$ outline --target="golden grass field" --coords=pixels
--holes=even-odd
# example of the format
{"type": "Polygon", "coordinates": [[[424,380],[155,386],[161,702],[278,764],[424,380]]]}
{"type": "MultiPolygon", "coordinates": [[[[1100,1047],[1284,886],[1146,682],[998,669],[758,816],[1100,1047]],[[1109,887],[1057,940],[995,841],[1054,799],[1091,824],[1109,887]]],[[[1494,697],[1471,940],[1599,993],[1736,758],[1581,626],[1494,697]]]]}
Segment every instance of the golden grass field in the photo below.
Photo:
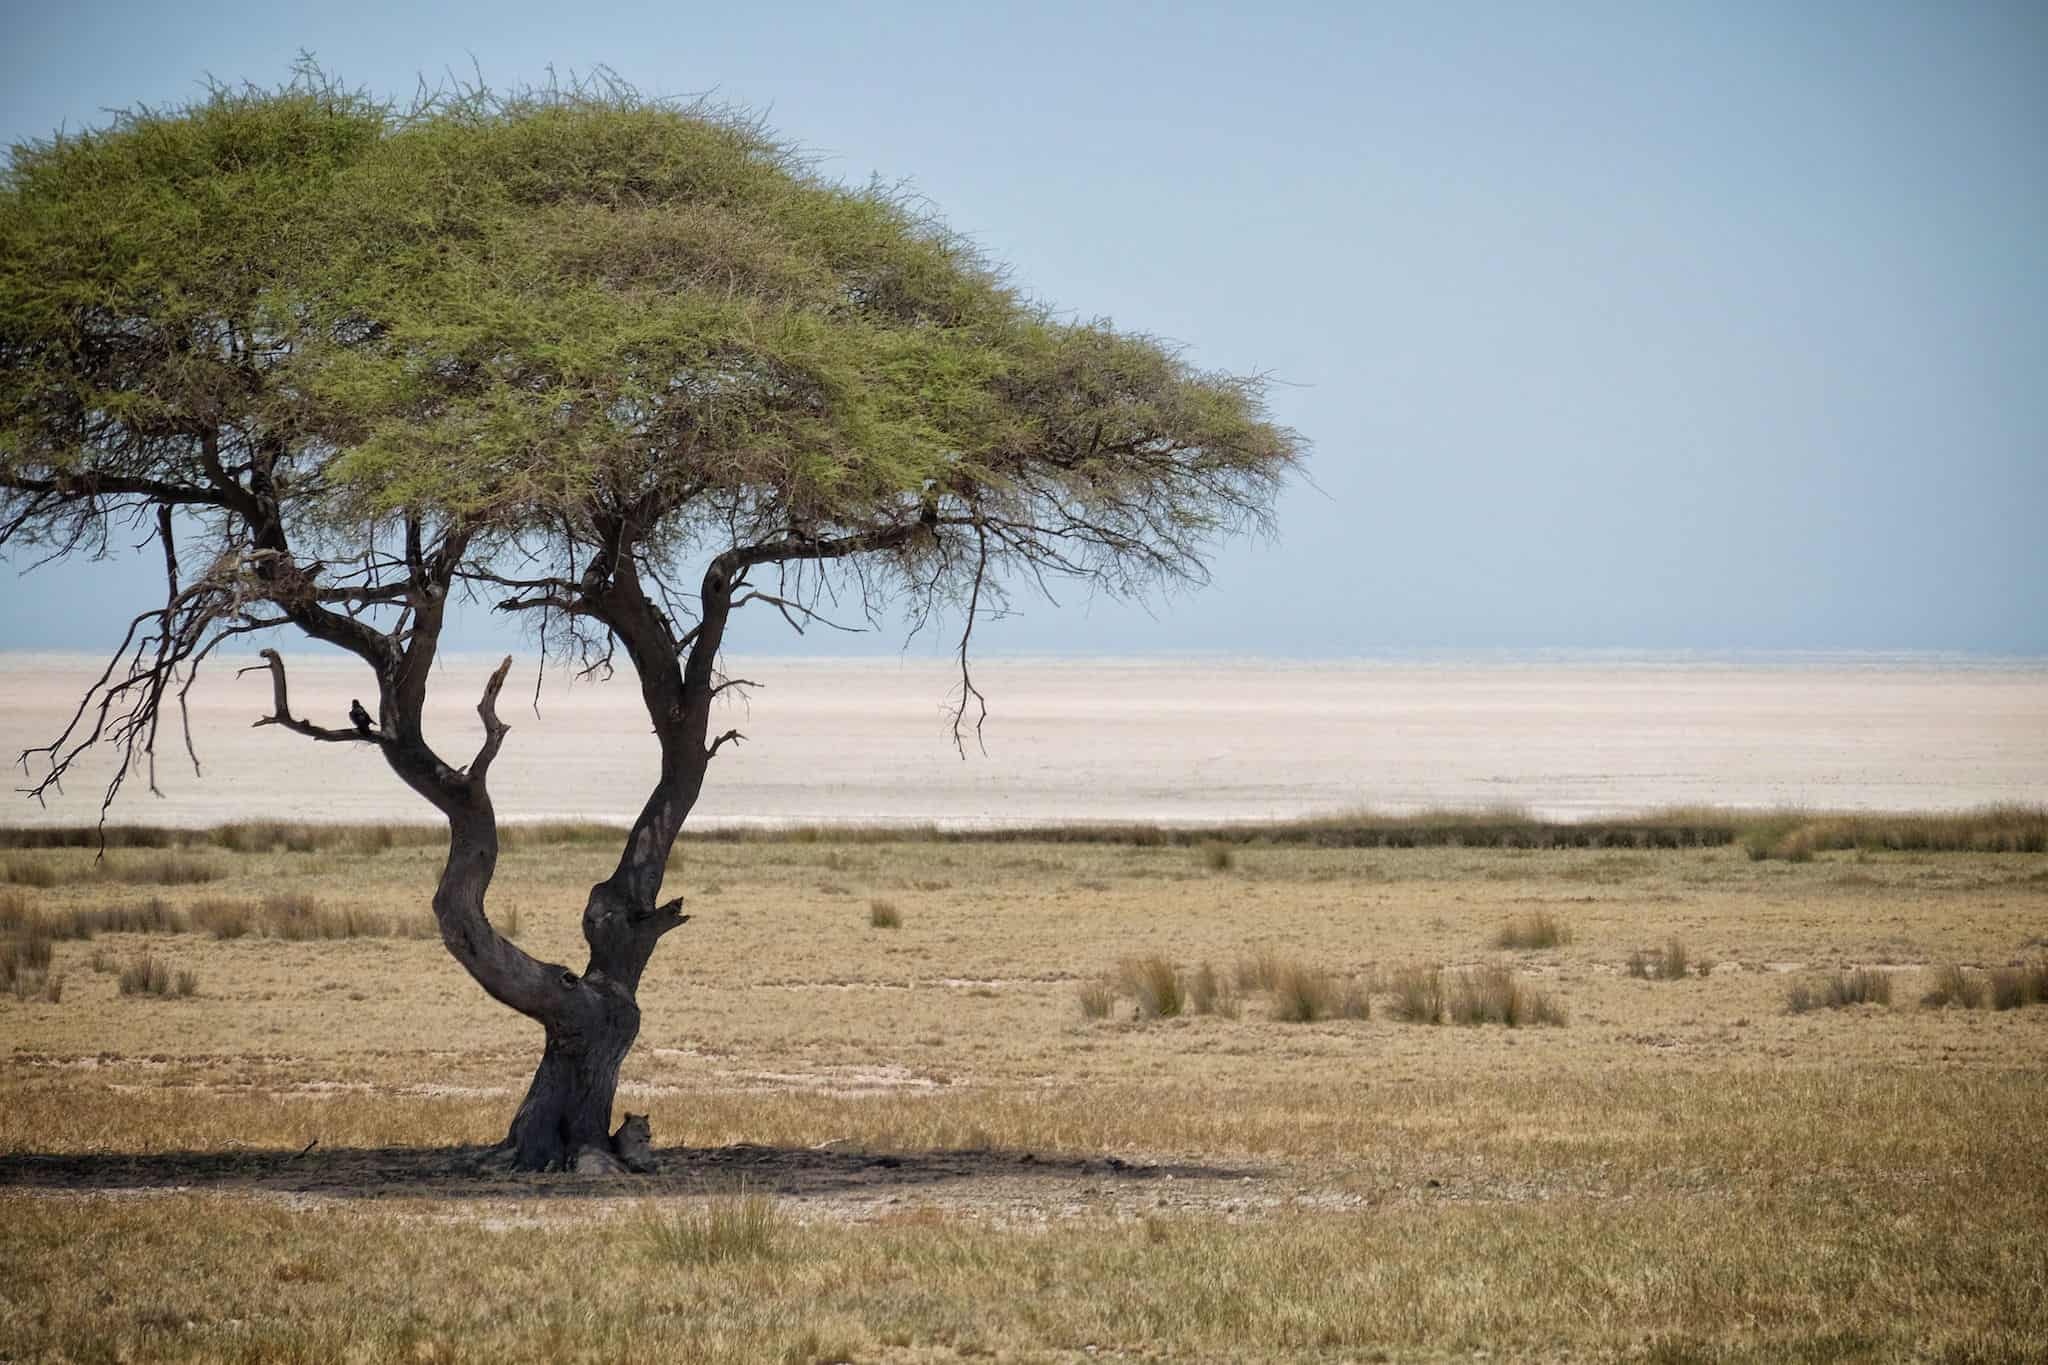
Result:
{"type": "MultiPolygon", "coordinates": [[[[440,851],[411,844],[289,851],[35,849],[0,854],[0,906],[16,925],[117,908],[252,926],[244,937],[108,931],[51,948],[59,999],[0,994],[0,1359],[413,1360],[1751,1359],[2048,1359],[2048,1009],[1922,1005],[1945,966],[1974,981],[2048,959],[2048,854],[1839,850],[1755,860],[1740,844],[1663,850],[1196,846],[826,839],[684,844],[669,875],[696,917],[654,959],[619,1103],[650,1114],[663,1173],[647,1179],[469,1175],[470,1148],[500,1138],[537,1056],[538,1030],[489,1001],[421,929],[440,851]],[[1394,1016],[1404,969],[1502,966],[1563,1011],[1562,1027],[1428,1026],[1394,1016]],[[1149,956],[1216,978],[1223,1012],[1144,1019],[1126,981],[1149,956]],[[1370,1017],[1284,1022],[1266,980],[1278,965],[1318,973],[1370,1004],[1370,1017]],[[1883,973],[1892,1003],[1790,1012],[1790,990],[1860,967],[1883,973]],[[144,951],[192,995],[121,994],[119,976],[144,951]],[[1569,940],[1542,950],[1497,947],[1504,926],[1550,914],[1569,940]],[[1631,955],[1660,955],[1677,939],[1693,966],[1677,981],[1630,976],[1631,955]],[[366,937],[285,939],[278,925],[347,914],[366,937]]],[[[598,842],[519,839],[505,853],[493,905],[529,952],[581,965],[576,914],[612,852],[598,842]]]]}

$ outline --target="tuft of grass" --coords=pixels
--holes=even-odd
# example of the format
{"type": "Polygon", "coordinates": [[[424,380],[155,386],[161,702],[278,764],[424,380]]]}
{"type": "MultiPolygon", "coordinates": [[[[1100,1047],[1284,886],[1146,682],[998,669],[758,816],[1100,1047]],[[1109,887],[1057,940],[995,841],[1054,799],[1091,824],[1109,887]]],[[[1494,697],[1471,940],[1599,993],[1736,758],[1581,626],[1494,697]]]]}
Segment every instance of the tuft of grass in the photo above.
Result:
{"type": "Polygon", "coordinates": [[[690,1267],[767,1260],[779,1255],[787,1235],[783,1217],[771,1196],[742,1190],[736,1194],[711,1197],[699,1208],[647,1215],[643,1232],[648,1252],[654,1259],[673,1265],[690,1267]]]}
{"type": "Polygon", "coordinates": [[[1639,949],[1632,952],[1625,964],[1628,975],[1633,978],[1665,981],[1680,980],[1695,972],[1703,978],[1711,973],[1713,964],[1705,959],[1695,962],[1683,941],[1674,937],[1660,950],[1645,951],[1639,949]]]}
{"type": "Polygon", "coordinates": [[[1510,920],[1495,937],[1495,946],[1503,949],[1526,950],[1555,948],[1570,943],[1573,937],[1570,926],[1547,911],[1536,911],[1510,920]]]}
{"type": "Polygon", "coordinates": [[[1449,989],[1446,1008],[1450,1021],[1464,1025],[1499,1024],[1512,1028],[1536,1025],[1561,1026],[1566,1022],[1563,1010],[1544,992],[1522,982],[1508,967],[1490,966],[1457,974],[1449,989]]]}
{"type": "Polygon", "coordinates": [[[1874,1004],[1888,1007],[1891,1003],[1892,983],[1888,973],[1868,968],[1839,971],[1817,983],[1795,982],[1788,990],[1788,1010],[1796,1015],[1816,1008],[1839,1009],[1854,1005],[1874,1004]]]}
{"type": "Polygon", "coordinates": [[[1191,977],[1188,989],[1189,1004],[1194,1014],[1236,1019],[1242,1015],[1242,999],[1216,971],[1212,964],[1205,962],[1191,977]]]}
{"type": "Polygon", "coordinates": [[[78,937],[90,937],[92,932],[141,933],[183,933],[189,929],[189,921],[184,914],[174,909],[161,897],[153,896],[143,901],[96,911],[74,912],[74,917],[89,927],[91,932],[79,933],[78,937]]]}
{"type": "Polygon", "coordinates": [[[902,926],[901,912],[894,903],[884,899],[874,899],[869,902],[869,922],[872,927],[879,929],[896,929],[902,926]]]}
{"type": "Polygon", "coordinates": [[[1942,1008],[1952,1005],[1965,1009],[1981,1009],[1986,1001],[1986,984],[1983,978],[1970,973],[1958,964],[1950,964],[1936,970],[1931,988],[1920,998],[1922,1006],[1928,1008],[1942,1008]]]}
{"type": "Polygon", "coordinates": [[[1220,872],[1230,870],[1234,865],[1234,854],[1230,845],[1219,840],[1211,840],[1201,845],[1201,855],[1203,863],[1209,870],[1220,872]]]}
{"type": "Polygon", "coordinates": [[[1116,993],[1111,983],[1106,980],[1099,979],[1082,983],[1077,989],[1076,998],[1085,1019],[1100,1020],[1110,1017],[1115,1003],[1116,993]]]}
{"type": "Polygon", "coordinates": [[[50,970],[54,954],[53,939],[41,922],[29,919],[0,940],[0,989],[20,1000],[43,999],[56,1004],[61,998],[63,978],[50,970]]]}
{"type": "Polygon", "coordinates": [[[1328,971],[1295,961],[1279,963],[1273,973],[1271,1018],[1284,1022],[1314,1022],[1325,1019],[1369,1020],[1371,1011],[1370,994],[1356,978],[1342,977],[1328,971]]]}
{"type": "Polygon", "coordinates": [[[1991,1008],[2001,1011],[2017,1009],[2032,1004],[2048,1003],[2048,958],[2031,964],[1996,968],[1989,973],[1989,989],[1991,1008]]]}
{"type": "Polygon", "coordinates": [[[105,875],[112,880],[130,884],[152,884],[172,886],[200,884],[220,879],[225,874],[224,869],[210,860],[173,853],[162,853],[152,857],[136,860],[111,861],[105,875]]]}
{"type": "Polygon", "coordinates": [[[1250,957],[1241,957],[1236,964],[1234,971],[1235,985],[1241,991],[1265,991],[1273,989],[1282,972],[1285,961],[1277,951],[1270,947],[1259,947],[1250,957]]]}
{"type": "Polygon", "coordinates": [[[12,856],[0,863],[0,879],[9,883],[44,889],[48,889],[57,885],[60,879],[58,870],[44,859],[28,857],[12,856]]]}
{"type": "Polygon", "coordinates": [[[194,903],[191,909],[191,919],[195,928],[209,934],[216,940],[237,939],[251,934],[257,927],[257,906],[247,901],[210,897],[194,903]]]}
{"type": "Polygon", "coordinates": [[[1177,967],[1157,954],[1125,959],[1119,966],[1118,984],[1136,999],[1140,1016],[1147,1018],[1170,1018],[1180,1016],[1186,1008],[1187,998],[1177,967]]]}
{"type": "Polygon", "coordinates": [[[1443,976],[1440,968],[1404,968],[1396,973],[1389,984],[1393,997],[1391,1012],[1395,1018],[1404,1022],[1434,1025],[1443,1023],[1445,1015],[1445,994],[1443,976]]]}
{"type": "Polygon", "coordinates": [[[49,967],[54,956],[53,938],[39,925],[32,925],[0,942],[0,983],[11,982],[16,974],[28,971],[41,972],[49,967]]]}
{"type": "Polygon", "coordinates": [[[173,988],[172,974],[168,966],[146,951],[130,959],[121,969],[118,978],[119,995],[168,996],[173,988]]]}

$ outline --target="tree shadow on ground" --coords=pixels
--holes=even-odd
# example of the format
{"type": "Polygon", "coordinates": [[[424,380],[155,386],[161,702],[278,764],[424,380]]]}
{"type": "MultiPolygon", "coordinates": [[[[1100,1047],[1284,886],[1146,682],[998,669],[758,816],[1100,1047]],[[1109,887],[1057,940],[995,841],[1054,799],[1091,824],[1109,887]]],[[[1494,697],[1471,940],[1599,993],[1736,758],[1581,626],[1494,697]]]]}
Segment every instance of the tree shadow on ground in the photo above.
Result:
{"type": "Polygon", "coordinates": [[[300,1152],[274,1150],[152,1153],[0,1154],[0,1189],[105,1190],[291,1193],[356,1198],[539,1199],[706,1194],[736,1190],[790,1197],[886,1195],[903,1192],[943,1193],[945,1186],[1021,1182],[1094,1186],[1158,1180],[1243,1181],[1260,1173],[1208,1165],[1130,1162],[1114,1156],[1050,1155],[1000,1149],[882,1152],[847,1147],[793,1148],[739,1144],[719,1148],[657,1148],[658,1172],[650,1176],[513,1173],[495,1168],[490,1147],[313,1148],[300,1152]]]}

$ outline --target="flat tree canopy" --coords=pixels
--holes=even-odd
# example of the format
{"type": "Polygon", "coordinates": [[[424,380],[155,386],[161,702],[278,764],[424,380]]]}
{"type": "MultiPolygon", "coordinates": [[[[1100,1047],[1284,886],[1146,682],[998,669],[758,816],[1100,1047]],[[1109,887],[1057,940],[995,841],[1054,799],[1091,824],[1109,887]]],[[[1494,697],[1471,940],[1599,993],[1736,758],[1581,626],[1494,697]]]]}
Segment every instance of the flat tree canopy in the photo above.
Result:
{"type": "Polygon", "coordinates": [[[955,741],[980,715],[966,648],[1008,586],[1074,578],[1119,595],[1198,580],[1217,537],[1262,523],[1303,442],[1266,418],[1258,379],[1200,372],[1155,340],[1064,318],[1007,285],[1001,270],[898,191],[833,183],[755,121],[708,106],[665,103],[603,81],[505,95],[459,90],[397,109],[307,72],[282,90],[215,89],[187,109],[124,113],[106,128],[14,148],[0,193],[0,544],[47,557],[102,554],[115,534],[148,527],[164,555],[166,598],[138,615],[69,730],[23,758],[43,790],[91,743],[110,743],[154,785],[158,728],[212,650],[243,635],[301,632],[361,658],[375,680],[375,724],[328,728],[290,712],[283,656],[268,648],[276,725],[316,741],[368,743],[450,822],[452,844],[433,906],[448,949],[488,992],[544,1025],[548,1050],[505,1145],[517,1165],[546,1167],[602,1159],[619,1062],[638,1031],[637,982],[658,938],[687,917],[658,896],[671,846],[726,735],[710,734],[720,648],[731,612],[752,605],[805,626],[829,599],[870,618],[895,603],[914,625],[939,610],[962,622],[955,741]],[[507,733],[495,710],[502,665],[479,703],[485,739],[468,763],[446,761],[424,742],[420,717],[451,592],[480,593],[592,667],[623,653],[635,671],[662,754],[660,777],[582,918],[591,958],[581,972],[535,960],[493,930],[483,908],[498,845],[486,778],[507,733]]]}

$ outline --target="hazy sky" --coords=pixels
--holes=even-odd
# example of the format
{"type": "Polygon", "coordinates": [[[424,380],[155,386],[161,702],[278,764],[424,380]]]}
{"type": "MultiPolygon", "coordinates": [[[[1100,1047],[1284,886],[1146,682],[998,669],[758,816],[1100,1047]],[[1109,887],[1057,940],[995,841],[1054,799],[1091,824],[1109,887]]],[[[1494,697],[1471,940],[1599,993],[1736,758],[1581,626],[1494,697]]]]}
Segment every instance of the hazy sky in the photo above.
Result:
{"type": "MultiPolygon", "coordinates": [[[[277,83],[301,48],[348,81],[398,95],[450,68],[504,84],[604,63],[647,91],[716,93],[759,110],[846,178],[906,178],[1042,298],[1182,343],[1200,365],[1274,374],[1276,414],[1314,440],[1311,479],[1283,499],[1279,543],[1227,550],[1206,593],[1141,610],[1036,604],[980,636],[993,650],[1344,655],[1413,648],[1943,649],[2048,654],[2048,5],[1950,3],[1013,5],[388,4],[8,3],[0,59],[0,132],[11,141],[101,121],[104,107],[189,99],[200,76],[277,83]]],[[[148,603],[157,568],[134,563],[0,580],[0,646],[101,648],[117,635],[108,602],[148,603]]],[[[754,622],[742,647],[779,642],[754,622]]],[[[457,643],[489,643],[479,621],[457,643]]]]}

